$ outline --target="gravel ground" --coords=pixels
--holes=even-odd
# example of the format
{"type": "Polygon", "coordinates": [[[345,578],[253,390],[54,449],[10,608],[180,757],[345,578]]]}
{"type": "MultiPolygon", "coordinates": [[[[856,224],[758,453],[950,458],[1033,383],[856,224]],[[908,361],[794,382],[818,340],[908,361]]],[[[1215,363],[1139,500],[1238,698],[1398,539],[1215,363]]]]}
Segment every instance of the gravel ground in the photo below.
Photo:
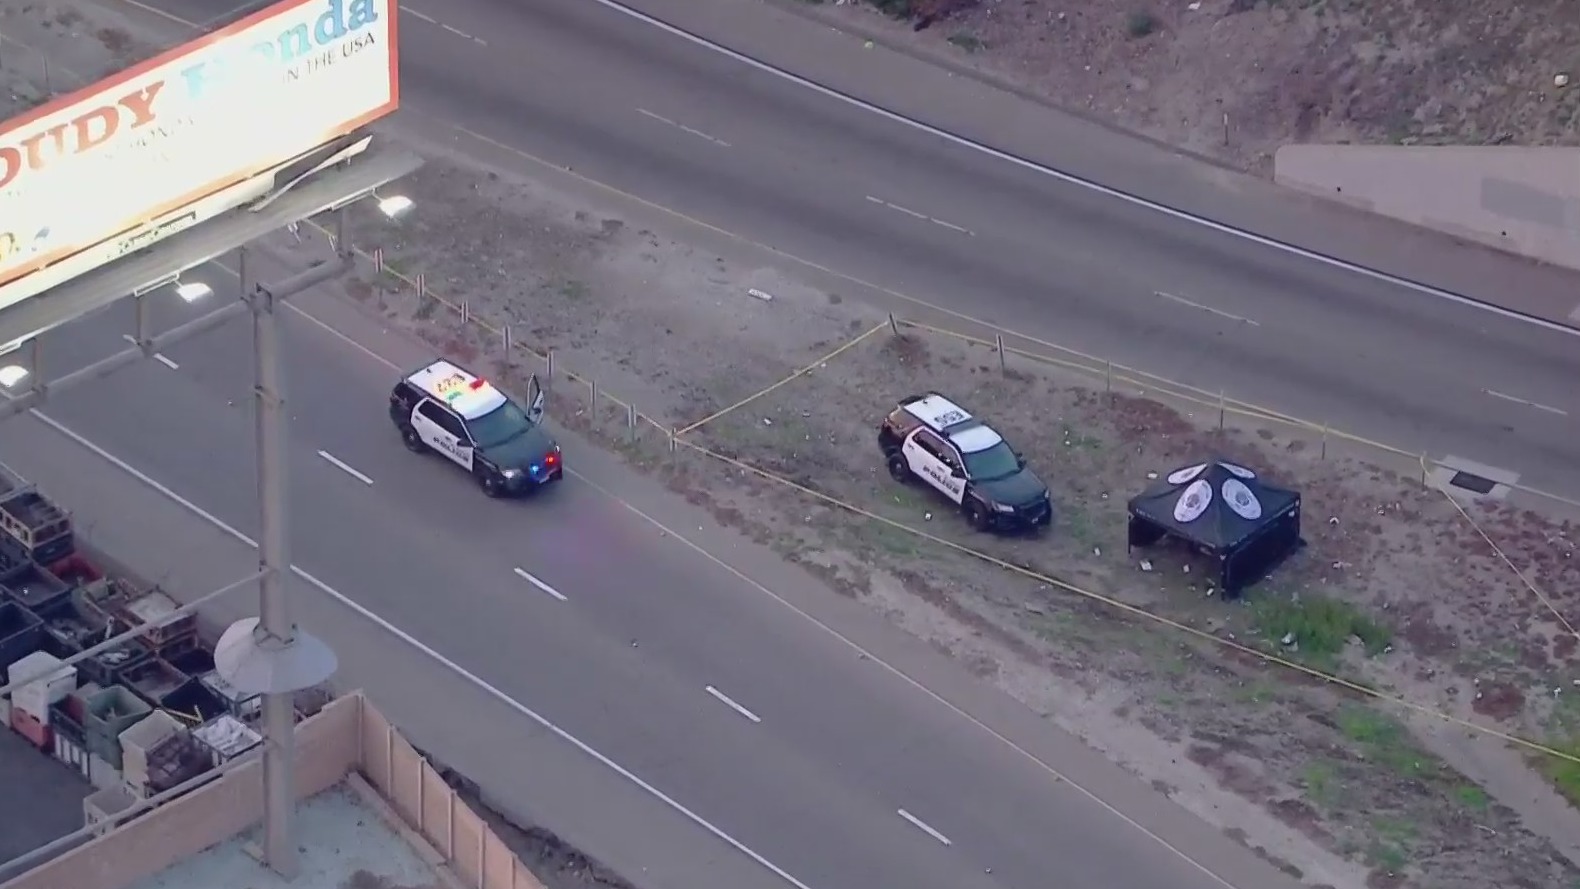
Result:
{"type": "MultiPolygon", "coordinates": [[[[1563,690],[1575,669],[1572,641],[1440,492],[1342,449],[1233,420],[1219,433],[1216,409],[1196,407],[1194,416],[1140,393],[1014,355],[1003,372],[994,351],[937,333],[882,331],[790,384],[693,432],[687,439],[876,514],[1041,574],[1020,576],[695,453],[672,458],[659,427],[644,425],[632,443],[612,402],[593,407],[567,369],[597,380],[602,391],[632,399],[663,428],[682,427],[751,394],[885,320],[863,306],[734,257],[707,254],[530,181],[437,156],[406,188],[426,210],[395,232],[368,216],[353,227],[361,244],[380,244],[392,267],[446,297],[465,293],[471,314],[511,325],[517,342],[556,352],[553,412],[561,423],[595,434],[721,518],[821,574],[835,591],[866,601],[1296,874],[1332,886],[1551,887],[1578,881],[1575,815],[1523,757],[1500,742],[1404,715],[1199,638],[1160,628],[1060,589],[1067,582],[1219,637],[1255,647],[1522,737],[1568,741],[1577,721],[1563,690]],[[1231,457],[1303,491],[1307,548],[1244,601],[1226,604],[1204,580],[1205,566],[1174,550],[1125,554],[1123,501],[1157,474],[1211,453],[1231,457]],[[874,441],[874,425],[900,394],[938,387],[1001,427],[1051,483],[1058,517],[1052,532],[1033,539],[975,535],[939,501],[888,479],[874,441]]],[[[389,274],[366,273],[347,293],[394,324],[411,324],[439,349],[517,380],[545,366],[521,353],[506,369],[499,344],[389,274]]],[[[1577,529],[1536,513],[1498,504],[1470,507],[1491,534],[1563,610],[1575,606],[1577,529]]]]}
{"type": "Polygon", "coordinates": [[[1244,168],[1269,173],[1273,150],[1287,142],[1406,144],[1580,144],[1575,125],[1580,109],[1580,88],[1554,79],[1579,76],[1574,48],[1580,35],[1580,7],[1569,0],[1486,0],[1473,4],[1420,0],[1092,0],[1076,4],[1054,0],[785,0],[785,5],[842,28],[860,29],[894,46],[977,71],[1057,105],[1244,168]],[[926,13],[937,16],[920,30],[913,30],[926,13]]]}

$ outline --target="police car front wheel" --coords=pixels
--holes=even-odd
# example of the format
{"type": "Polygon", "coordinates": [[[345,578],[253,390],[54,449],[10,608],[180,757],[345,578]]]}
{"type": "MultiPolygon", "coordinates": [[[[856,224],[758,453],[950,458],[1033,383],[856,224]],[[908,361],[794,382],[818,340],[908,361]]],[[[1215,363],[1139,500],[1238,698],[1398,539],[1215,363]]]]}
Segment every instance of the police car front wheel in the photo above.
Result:
{"type": "Polygon", "coordinates": [[[897,452],[889,455],[887,459],[887,469],[893,480],[904,483],[910,481],[912,474],[910,468],[903,454],[897,452]]]}
{"type": "Polygon", "coordinates": [[[414,428],[409,426],[401,430],[402,439],[405,446],[411,451],[415,453],[424,453],[427,448],[420,435],[414,428]]]}
{"type": "Polygon", "coordinates": [[[967,520],[972,527],[979,531],[988,530],[991,523],[991,517],[985,506],[981,503],[973,500],[967,502],[965,511],[967,520]]]}
{"type": "Polygon", "coordinates": [[[505,486],[502,479],[492,474],[481,472],[478,476],[478,481],[485,495],[492,498],[500,498],[505,492],[505,486]]]}

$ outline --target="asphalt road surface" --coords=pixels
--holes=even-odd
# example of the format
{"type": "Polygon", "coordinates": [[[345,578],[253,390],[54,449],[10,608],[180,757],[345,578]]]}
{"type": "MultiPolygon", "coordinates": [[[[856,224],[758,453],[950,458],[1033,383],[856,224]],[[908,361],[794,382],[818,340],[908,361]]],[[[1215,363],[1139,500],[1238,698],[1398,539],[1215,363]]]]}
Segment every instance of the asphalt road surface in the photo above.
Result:
{"type": "MultiPolygon", "coordinates": [[[[1462,456],[1518,473],[1523,484],[1580,499],[1580,467],[1573,438],[1580,421],[1580,339],[1248,241],[1090,190],[841,102],[593,2],[581,0],[410,0],[401,21],[403,105],[433,128],[459,127],[819,265],[965,314],[1433,457],[1462,456]]],[[[1333,213],[1063,118],[1010,96],[972,89],[967,80],[893,56],[887,67],[851,39],[744,0],[638,0],[635,5],[803,73],[1060,167],[1103,177],[1103,182],[1409,273],[1482,299],[1570,323],[1580,301],[1574,278],[1476,248],[1461,248],[1348,212],[1333,213]]],[[[188,21],[210,21],[227,9],[217,0],[152,0],[188,21]]]]}
{"type": "MultiPolygon", "coordinates": [[[[1527,484],[1580,493],[1573,455],[1575,340],[1561,334],[1193,225],[1059,180],[822,96],[589,2],[456,0],[427,9],[414,1],[402,34],[408,107],[838,271],[1007,326],[1437,455],[1456,454],[1515,469],[1527,484]]],[[[810,888],[1039,886],[1058,876],[1071,884],[1206,889],[1220,884],[985,729],[842,643],[581,480],[565,485],[550,504],[489,504],[445,466],[408,455],[390,433],[383,407],[392,371],[295,315],[289,321],[295,563],[615,759],[810,888]]],[[[456,691],[424,710],[385,681],[419,738],[462,768],[476,763],[571,840],[652,887],[784,885],[773,874],[646,797],[641,798],[499,707],[500,732],[437,726],[447,701],[468,715],[456,691]]],[[[245,326],[171,350],[175,369],[151,361],[91,390],[60,395],[45,412],[248,534],[254,525],[245,326]]],[[[726,551],[773,591],[828,611],[942,695],[1062,770],[1239,887],[1279,887],[1284,878],[1080,749],[855,611],[826,602],[813,581],[735,543],[726,551]]],[[[37,444],[8,459],[64,490],[93,460],[34,428],[37,444]]],[[[49,354],[102,355],[122,329],[109,314],[60,333],[49,354]]],[[[385,677],[384,660],[406,656],[400,644],[349,643],[348,671],[367,684],[385,677]]],[[[575,446],[570,457],[629,501],[644,482],[575,446]]],[[[82,491],[71,504],[110,525],[145,512],[82,491]]],[[[359,617],[315,612],[310,624],[334,641],[359,617]]],[[[190,0],[169,9],[194,22],[223,13],[221,5],[190,0]]],[[[1502,280],[1549,287],[1554,280],[1510,264],[1502,280]]],[[[655,492],[650,513],[670,519],[686,507],[655,492]]],[[[410,344],[385,343],[397,365],[417,360],[410,344]]],[[[377,338],[365,321],[353,338],[377,338]]],[[[832,53],[818,64],[845,71],[832,53]]]]}
{"type": "MultiPolygon", "coordinates": [[[[664,529],[578,476],[537,502],[489,502],[457,469],[405,451],[386,417],[386,399],[398,367],[418,364],[425,347],[389,336],[347,304],[307,297],[306,307],[345,333],[336,335],[296,312],[283,315],[289,395],[293,562],[664,791],[808,888],[819,889],[1033,887],[1058,873],[1076,885],[1209,889],[1223,884],[1147,834],[1154,831],[1239,887],[1276,888],[1281,875],[1153,792],[853,603],[840,602],[812,579],[686,512],[678,498],[652,491],[644,510],[672,524],[664,529]],[[767,589],[799,602],[862,644],[868,655],[791,609],[767,589]],[[686,546],[675,527],[724,553],[762,587],[686,546]],[[884,666],[900,662],[961,711],[884,666]],[[1108,809],[1037,761],[1054,765],[1125,814],[1108,809]]],[[[245,534],[256,533],[248,323],[242,320],[99,383],[52,397],[46,416],[245,534]]],[[[660,833],[687,835],[661,855],[641,836],[648,828],[618,796],[595,796],[607,775],[579,789],[567,779],[597,765],[588,761],[512,788],[508,772],[536,776],[543,763],[529,748],[553,740],[488,719],[500,702],[479,709],[384,682],[373,694],[434,753],[488,787],[504,771],[506,796],[648,889],[785,885],[781,878],[667,812],[660,833]],[[454,735],[492,738],[492,756],[455,749],[454,735]]],[[[122,535],[106,545],[155,577],[213,555],[151,507],[82,481],[103,474],[104,459],[23,417],[7,432],[7,460],[79,510],[89,536],[122,535]]],[[[347,671],[360,684],[385,678],[387,660],[410,657],[399,642],[366,643],[364,619],[327,605],[319,590],[303,623],[347,653],[347,671]]],[[[131,313],[123,305],[50,335],[44,351],[62,374],[118,347],[131,313]]],[[[629,499],[651,488],[627,470],[568,438],[568,465],[629,499]]],[[[163,326],[201,311],[166,296],[156,306],[163,326]]],[[[211,267],[192,274],[226,289],[225,273],[211,267]]],[[[277,263],[261,262],[264,279],[286,273],[277,263]]],[[[245,571],[245,557],[234,559],[229,579],[245,571]]]]}

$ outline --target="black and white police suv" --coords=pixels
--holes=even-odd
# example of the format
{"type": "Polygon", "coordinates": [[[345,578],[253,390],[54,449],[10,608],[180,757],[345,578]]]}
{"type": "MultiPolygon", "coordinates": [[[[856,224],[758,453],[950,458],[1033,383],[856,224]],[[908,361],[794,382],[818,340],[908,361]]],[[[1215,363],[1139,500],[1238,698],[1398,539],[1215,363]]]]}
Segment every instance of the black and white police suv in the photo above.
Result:
{"type": "Polygon", "coordinates": [[[1038,528],[1050,523],[1052,512],[1048,488],[1027,466],[1023,458],[996,431],[971,416],[966,410],[936,392],[904,398],[880,425],[879,442],[891,477],[903,483],[918,478],[960,507],[972,526],[980,530],[1021,530],[1038,528]]]}
{"type": "Polygon", "coordinates": [[[436,452],[466,469],[490,498],[531,491],[563,478],[563,460],[560,448],[541,425],[545,397],[535,375],[528,381],[528,405],[525,410],[484,379],[446,360],[437,360],[402,377],[390,395],[389,413],[407,448],[417,453],[436,452]]]}

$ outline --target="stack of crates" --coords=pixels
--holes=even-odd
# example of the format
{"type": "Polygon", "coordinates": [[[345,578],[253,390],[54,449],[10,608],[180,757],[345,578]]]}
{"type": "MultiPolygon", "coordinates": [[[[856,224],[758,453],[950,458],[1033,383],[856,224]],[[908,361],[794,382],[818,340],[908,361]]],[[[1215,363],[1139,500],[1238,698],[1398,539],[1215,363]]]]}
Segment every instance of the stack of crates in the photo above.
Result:
{"type": "Polygon", "coordinates": [[[167,741],[186,732],[181,723],[164,711],[153,711],[148,716],[124,729],[119,736],[119,742],[122,749],[122,774],[125,788],[130,795],[137,799],[145,798],[150,795],[149,788],[151,773],[151,754],[167,741]]]}
{"type": "Polygon", "coordinates": [[[9,665],[6,682],[13,683],[35,676],[40,677],[11,692],[11,728],[23,736],[35,747],[44,751],[51,751],[53,747],[50,723],[52,706],[62,701],[77,688],[77,672],[75,667],[64,665],[60,658],[39,650],[9,665]]]}
{"type": "Polygon", "coordinates": [[[153,709],[128,688],[117,685],[100,690],[84,701],[84,726],[88,750],[93,756],[118,773],[124,768],[122,740],[123,733],[149,716],[153,709]]]}
{"type": "Polygon", "coordinates": [[[50,708],[50,722],[52,738],[52,751],[56,759],[76,771],[86,779],[92,780],[91,756],[88,751],[84,723],[86,717],[85,700],[102,689],[96,683],[88,682],[50,708]]]}
{"type": "Polygon", "coordinates": [[[75,550],[74,532],[70,514],[43,495],[19,476],[0,464],[0,537],[6,538],[12,551],[19,547],[24,560],[46,565],[71,556],[75,550]]]}

